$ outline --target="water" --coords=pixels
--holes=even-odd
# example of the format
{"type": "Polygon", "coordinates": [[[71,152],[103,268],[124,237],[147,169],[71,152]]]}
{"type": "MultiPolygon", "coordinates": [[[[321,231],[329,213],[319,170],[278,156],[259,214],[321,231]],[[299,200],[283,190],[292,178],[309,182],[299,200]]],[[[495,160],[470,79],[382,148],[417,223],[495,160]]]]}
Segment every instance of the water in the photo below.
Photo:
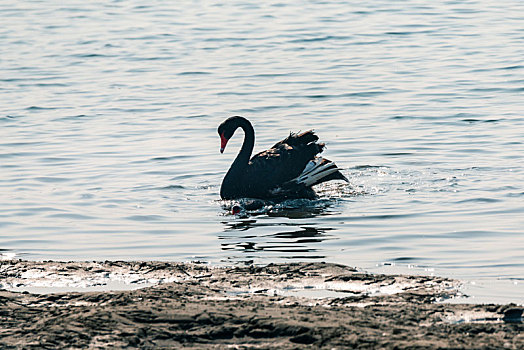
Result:
{"type": "Polygon", "coordinates": [[[22,2],[6,0],[0,4],[0,221],[0,253],[28,259],[93,260],[111,259],[202,260],[217,264],[314,260],[339,262],[374,272],[438,274],[462,279],[478,300],[524,303],[524,64],[524,6],[521,1],[376,1],[370,2],[296,1],[261,4],[240,1],[172,2],[153,1],[146,5],[136,2],[22,2]],[[263,150],[292,131],[314,128],[328,147],[324,154],[343,168],[351,186],[332,184],[320,187],[321,201],[290,203],[298,208],[275,207],[244,217],[230,215],[219,200],[219,186],[243,139],[239,131],[221,156],[216,126],[230,115],[244,115],[254,123],[257,139],[255,151],[263,150]]]}

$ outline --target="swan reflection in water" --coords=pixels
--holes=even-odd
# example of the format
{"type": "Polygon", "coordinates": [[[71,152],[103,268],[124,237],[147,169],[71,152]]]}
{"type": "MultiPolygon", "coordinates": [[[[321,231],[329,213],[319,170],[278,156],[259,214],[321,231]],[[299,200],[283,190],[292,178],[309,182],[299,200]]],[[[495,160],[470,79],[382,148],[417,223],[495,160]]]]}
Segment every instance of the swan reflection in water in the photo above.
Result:
{"type": "Polygon", "coordinates": [[[326,258],[320,245],[324,241],[336,239],[335,235],[329,232],[335,229],[317,223],[314,219],[320,216],[331,215],[336,213],[330,209],[334,201],[326,200],[293,200],[277,204],[268,204],[253,210],[245,210],[245,206],[250,208],[250,203],[226,202],[223,206],[229,213],[237,206],[241,206],[243,210],[235,215],[227,215],[231,220],[223,220],[224,230],[219,239],[224,241],[221,245],[221,250],[242,253],[239,255],[228,257],[233,260],[254,259],[262,259],[268,257],[275,259],[321,259],[326,258]],[[311,219],[306,222],[302,219],[311,219]]]}

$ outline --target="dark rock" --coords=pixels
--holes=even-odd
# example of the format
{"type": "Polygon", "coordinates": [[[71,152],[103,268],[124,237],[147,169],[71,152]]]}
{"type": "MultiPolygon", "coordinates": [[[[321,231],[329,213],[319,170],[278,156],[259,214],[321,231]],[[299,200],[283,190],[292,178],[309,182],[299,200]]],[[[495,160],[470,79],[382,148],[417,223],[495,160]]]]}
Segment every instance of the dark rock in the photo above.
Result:
{"type": "Polygon", "coordinates": [[[508,309],[504,312],[503,321],[509,323],[519,323],[523,322],[523,318],[522,317],[524,310],[523,308],[511,308],[509,309],[508,309]]]}
{"type": "Polygon", "coordinates": [[[308,333],[305,333],[294,337],[290,339],[291,342],[299,344],[312,344],[319,340],[318,339],[312,335],[308,333]]]}

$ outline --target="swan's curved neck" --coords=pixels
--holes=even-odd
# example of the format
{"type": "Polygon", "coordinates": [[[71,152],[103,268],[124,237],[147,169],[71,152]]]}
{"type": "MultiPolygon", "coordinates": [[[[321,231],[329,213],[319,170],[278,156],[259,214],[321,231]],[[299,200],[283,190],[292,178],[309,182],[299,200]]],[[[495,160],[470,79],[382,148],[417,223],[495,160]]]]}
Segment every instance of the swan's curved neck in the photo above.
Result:
{"type": "Polygon", "coordinates": [[[240,151],[231,166],[223,180],[222,185],[220,190],[220,194],[223,199],[232,199],[243,195],[242,188],[244,181],[243,182],[244,170],[247,168],[252,151],[254,147],[255,138],[254,134],[254,130],[251,124],[247,119],[239,117],[236,122],[235,130],[238,128],[242,128],[244,132],[244,141],[240,151]]]}
{"type": "Polygon", "coordinates": [[[240,119],[238,127],[242,128],[244,132],[244,141],[240,151],[237,156],[231,168],[235,166],[244,166],[248,164],[250,157],[254,147],[255,139],[254,130],[250,122],[245,119],[240,119]]]}

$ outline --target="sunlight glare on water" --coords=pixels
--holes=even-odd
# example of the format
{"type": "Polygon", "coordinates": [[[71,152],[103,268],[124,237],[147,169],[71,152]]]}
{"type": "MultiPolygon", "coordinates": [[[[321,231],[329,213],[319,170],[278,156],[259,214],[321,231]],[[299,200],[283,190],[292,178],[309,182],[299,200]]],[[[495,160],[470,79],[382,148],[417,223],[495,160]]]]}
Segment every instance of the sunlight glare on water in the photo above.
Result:
{"type": "Polygon", "coordinates": [[[237,1],[121,2],[2,2],[0,34],[0,254],[28,259],[91,260],[115,259],[202,260],[221,264],[321,260],[343,263],[374,272],[432,273],[464,279],[483,287],[475,291],[490,300],[524,302],[524,148],[523,3],[517,0],[428,2],[415,0],[358,2],[318,1],[254,3],[237,1]],[[241,144],[243,134],[238,132],[221,156],[216,126],[230,115],[243,115],[253,122],[256,132],[255,151],[263,150],[293,131],[314,129],[327,146],[324,156],[335,161],[350,180],[350,186],[333,183],[319,186],[319,201],[268,205],[265,209],[237,216],[229,214],[228,204],[219,200],[220,183],[241,144]]]}

